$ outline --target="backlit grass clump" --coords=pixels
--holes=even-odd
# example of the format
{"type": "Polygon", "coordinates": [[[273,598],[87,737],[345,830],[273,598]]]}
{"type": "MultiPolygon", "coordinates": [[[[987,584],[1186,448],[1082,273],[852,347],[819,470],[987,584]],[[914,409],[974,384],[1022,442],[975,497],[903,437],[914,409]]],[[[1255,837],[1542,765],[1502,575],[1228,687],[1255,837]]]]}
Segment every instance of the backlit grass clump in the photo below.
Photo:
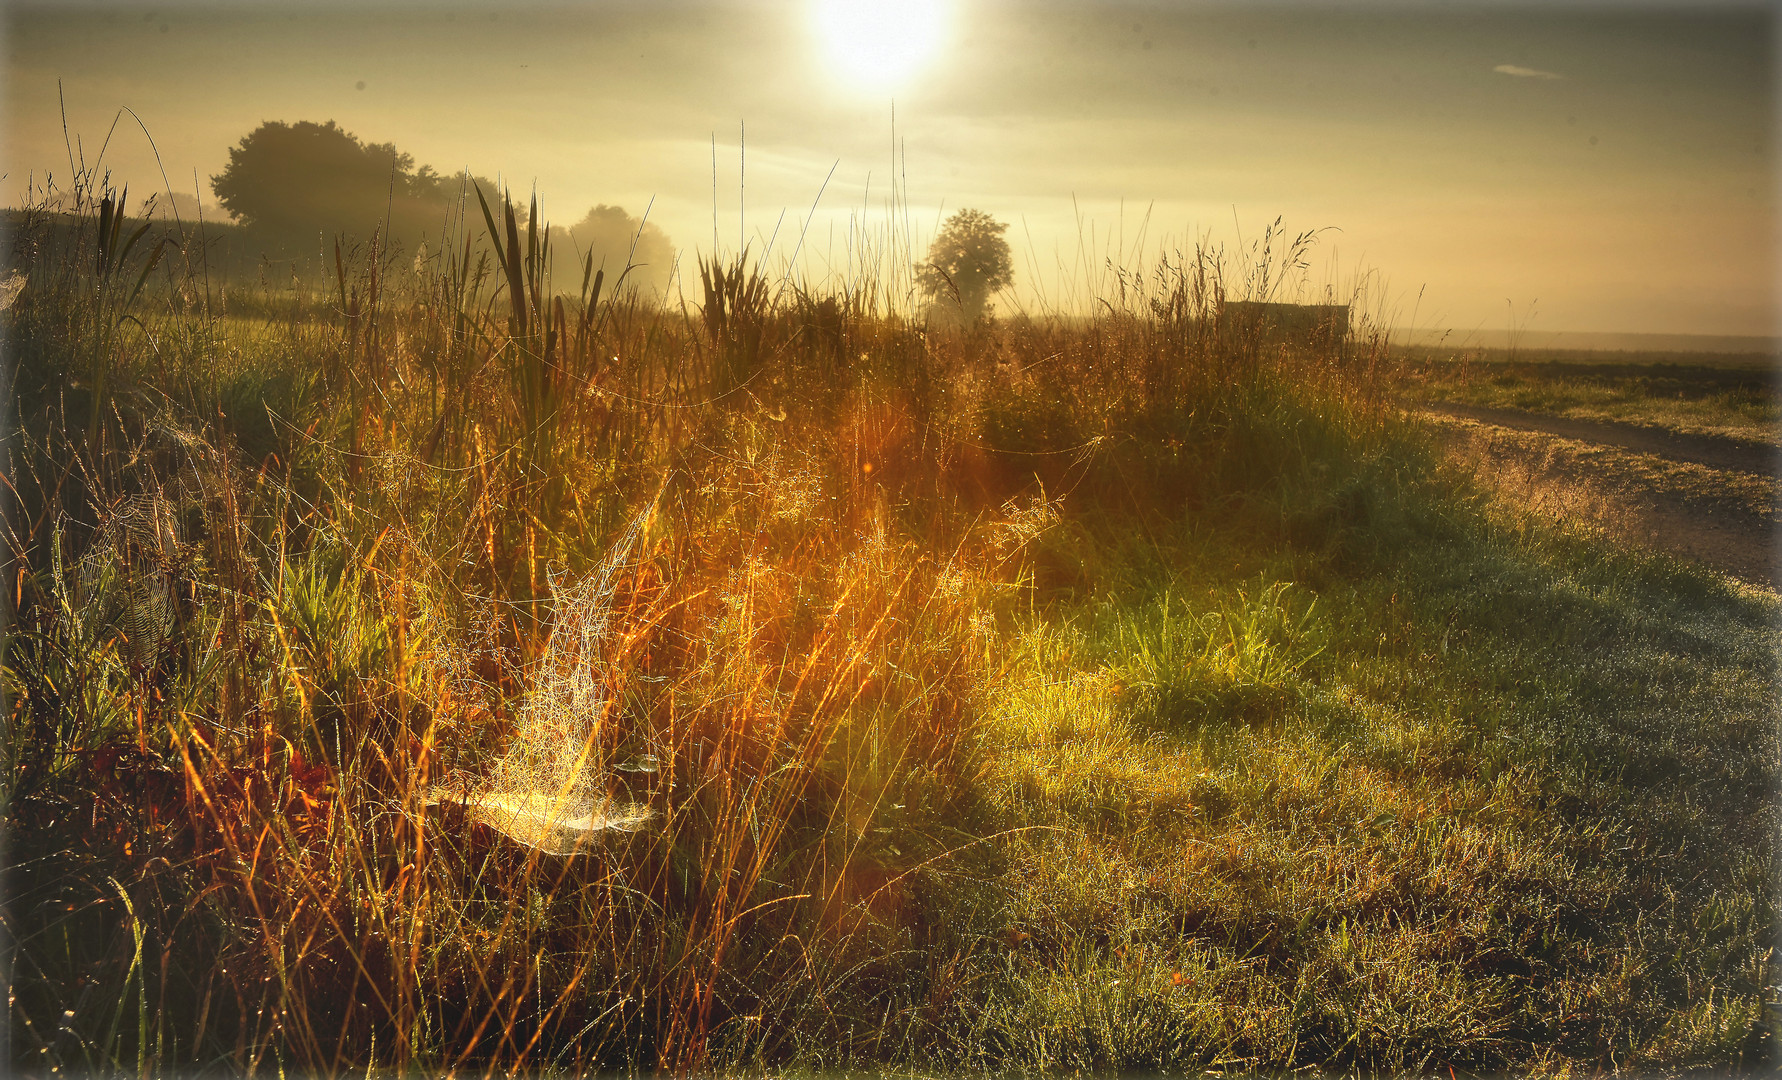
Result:
{"type": "Polygon", "coordinates": [[[20,223],[13,264],[25,282],[3,318],[9,356],[6,903],[13,1066],[32,1071],[669,1070],[886,1067],[951,1070],[1342,1068],[1469,1072],[1770,1067],[1776,599],[1490,505],[1392,407],[1376,340],[1285,341],[1225,313],[1282,270],[1195,253],[1136,276],[1091,319],[1018,316],[962,328],[929,326],[867,275],[832,292],[711,260],[687,309],[653,309],[591,272],[564,286],[513,208],[482,205],[494,251],[446,242],[432,259],[343,244],[314,294],[206,280],[198,248],[129,246],[115,205],[20,223]]]}

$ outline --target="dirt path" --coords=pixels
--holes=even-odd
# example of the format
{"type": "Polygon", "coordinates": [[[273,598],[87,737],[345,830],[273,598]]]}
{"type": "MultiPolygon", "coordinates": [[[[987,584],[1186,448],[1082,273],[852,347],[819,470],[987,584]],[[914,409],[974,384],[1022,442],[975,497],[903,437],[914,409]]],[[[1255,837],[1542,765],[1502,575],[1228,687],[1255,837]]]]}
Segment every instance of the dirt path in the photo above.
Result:
{"type": "Polygon", "coordinates": [[[1532,509],[1561,518],[1591,522],[1616,535],[1701,562],[1752,583],[1782,590],[1782,563],[1777,546],[1782,537],[1782,455],[1772,446],[1726,438],[1684,435],[1625,423],[1579,420],[1508,410],[1440,403],[1423,406],[1423,413],[1455,452],[1504,495],[1532,509]]]}
{"type": "Polygon", "coordinates": [[[1712,435],[1689,435],[1628,423],[1574,419],[1513,410],[1452,403],[1431,403],[1422,407],[1428,411],[1513,430],[1533,431],[1655,455],[1674,461],[1690,462],[1724,470],[1734,470],[1772,478],[1782,474],[1782,450],[1759,442],[1712,435]]]}

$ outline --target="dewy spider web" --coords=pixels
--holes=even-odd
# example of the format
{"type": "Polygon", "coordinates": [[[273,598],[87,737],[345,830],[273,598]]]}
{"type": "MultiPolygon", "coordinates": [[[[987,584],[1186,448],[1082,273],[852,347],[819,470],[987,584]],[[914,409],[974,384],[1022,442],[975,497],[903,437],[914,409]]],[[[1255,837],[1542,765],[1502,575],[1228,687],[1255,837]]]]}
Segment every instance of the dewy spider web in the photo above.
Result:
{"type": "Polygon", "coordinates": [[[517,731],[488,775],[466,795],[435,790],[429,801],[460,803],[472,820],[479,821],[521,843],[554,855],[571,855],[606,831],[632,832],[644,827],[653,813],[639,804],[614,805],[606,791],[606,764],[599,755],[598,730],[609,697],[602,651],[610,631],[611,600],[619,571],[635,545],[651,512],[647,509],[636,516],[601,565],[567,590],[551,581],[555,604],[551,634],[532,686],[521,709],[517,731]]]}
{"type": "Polygon", "coordinates": [[[76,567],[76,595],[83,616],[100,621],[114,620],[131,661],[142,669],[151,666],[174,625],[173,572],[180,543],[180,523],[173,504],[158,492],[126,496],[112,505],[76,567]]]}

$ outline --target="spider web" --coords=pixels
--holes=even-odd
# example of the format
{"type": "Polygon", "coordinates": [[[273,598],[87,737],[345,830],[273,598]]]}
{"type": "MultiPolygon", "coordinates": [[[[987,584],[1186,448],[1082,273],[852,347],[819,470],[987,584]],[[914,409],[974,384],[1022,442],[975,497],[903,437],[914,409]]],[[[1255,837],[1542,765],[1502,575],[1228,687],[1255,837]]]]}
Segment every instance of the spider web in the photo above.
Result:
{"type": "Polygon", "coordinates": [[[610,693],[603,651],[611,632],[611,603],[619,572],[642,532],[649,514],[648,509],[636,516],[601,564],[584,578],[566,587],[553,578],[554,611],[552,628],[542,660],[520,712],[518,729],[487,775],[464,795],[436,789],[428,801],[462,805],[468,816],[527,846],[555,855],[571,855],[607,832],[636,832],[653,817],[648,807],[636,803],[615,804],[607,792],[607,763],[602,760],[598,734],[610,693]]]}

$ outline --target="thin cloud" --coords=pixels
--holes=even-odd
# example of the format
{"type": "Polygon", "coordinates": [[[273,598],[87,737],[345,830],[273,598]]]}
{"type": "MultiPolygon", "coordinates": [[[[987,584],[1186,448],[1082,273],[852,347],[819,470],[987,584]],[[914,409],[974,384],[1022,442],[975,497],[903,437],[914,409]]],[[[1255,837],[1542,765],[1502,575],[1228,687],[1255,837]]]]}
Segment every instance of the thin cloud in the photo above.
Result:
{"type": "Polygon", "coordinates": [[[1552,72],[1509,64],[1501,64],[1492,68],[1494,72],[1514,77],[1550,80],[1563,79],[1562,75],[1552,72]]]}

